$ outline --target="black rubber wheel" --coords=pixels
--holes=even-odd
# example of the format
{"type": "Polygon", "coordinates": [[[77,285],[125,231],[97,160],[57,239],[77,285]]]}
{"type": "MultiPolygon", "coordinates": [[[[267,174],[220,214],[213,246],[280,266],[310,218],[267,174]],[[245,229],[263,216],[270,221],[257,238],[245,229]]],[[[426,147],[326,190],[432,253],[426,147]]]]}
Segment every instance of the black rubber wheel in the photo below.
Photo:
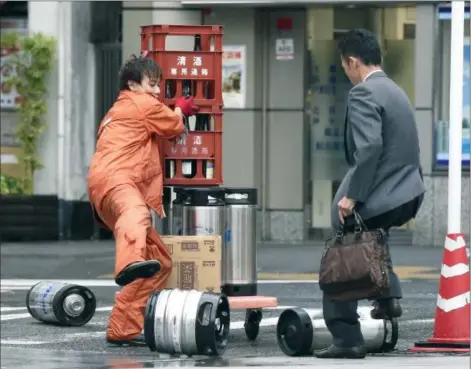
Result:
{"type": "Polygon", "coordinates": [[[246,336],[249,340],[253,341],[257,339],[259,333],[260,327],[259,323],[253,322],[246,322],[244,326],[245,330],[246,336]]]}
{"type": "Polygon", "coordinates": [[[371,353],[386,353],[394,351],[396,347],[398,341],[399,335],[398,328],[398,322],[397,318],[393,318],[390,320],[384,320],[384,331],[385,329],[384,341],[380,348],[371,353]],[[388,338],[389,334],[390,336],[389,341],[388,338]],[[390,325],[390,327],[387,326],[390,325]]]}
{"type": "Polygon", "coordinates": [[[259,333],[260,327],[260,323],[262,319],[262,311],[260,310],[254,310],[248,309],[246,312],[246,317],[244,326],[246,335],[249,340],[253,341],[257,339],[259,333]]]}

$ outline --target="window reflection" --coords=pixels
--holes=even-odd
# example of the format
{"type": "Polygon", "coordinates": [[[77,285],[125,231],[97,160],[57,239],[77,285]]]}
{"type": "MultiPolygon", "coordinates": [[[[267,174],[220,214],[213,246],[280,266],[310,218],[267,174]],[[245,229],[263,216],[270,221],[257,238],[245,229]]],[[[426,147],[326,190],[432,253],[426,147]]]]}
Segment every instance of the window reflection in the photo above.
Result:
{"type": "MultiPolygon", "coordinates": [[[[449,139],[449,103],[450,65],[451,29],[451,11],[450,7],[442,7],[438,9],[439,29],[439,48],[438,52],[439,58],[439,72],[438,88],[436,97],[438,106],[437,113],[437,121],[435,127],[435,165],[436,169],[445,169],[448,167],[449,139]]],[[[469,6],[466,10],[465,31],[465,41],[463,47],[464,56],[463,71],[463,119],[462,123],[463,133],[462,147],[463,157],[462,166],[469,168],[470,164],[470,142],[469,138],[470,132],[470,34],[469,6]]]]}

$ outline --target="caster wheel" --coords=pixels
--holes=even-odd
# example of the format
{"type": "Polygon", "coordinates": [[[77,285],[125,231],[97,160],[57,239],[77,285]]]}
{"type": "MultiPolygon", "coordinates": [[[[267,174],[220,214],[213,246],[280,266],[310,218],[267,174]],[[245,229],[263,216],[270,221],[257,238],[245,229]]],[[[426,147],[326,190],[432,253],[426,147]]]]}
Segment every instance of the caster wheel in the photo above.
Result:
{"type": "Polygon", "coordinates": [[[262,312],[259,310],[247,310],[246,314],[246,318],[244,326],[246,335],[247,338],[252,341],[256,340],[258,336],[260,328],[260,324],[262,317],[262,312]]]}
{"type": "Polygon", "coordinates": [[[251,341],[253,341],[257,339],[259,332],[259,330],[260,328],[258,323],[245,323],[244,329],[245,328],[246,337],[251,341]]]}

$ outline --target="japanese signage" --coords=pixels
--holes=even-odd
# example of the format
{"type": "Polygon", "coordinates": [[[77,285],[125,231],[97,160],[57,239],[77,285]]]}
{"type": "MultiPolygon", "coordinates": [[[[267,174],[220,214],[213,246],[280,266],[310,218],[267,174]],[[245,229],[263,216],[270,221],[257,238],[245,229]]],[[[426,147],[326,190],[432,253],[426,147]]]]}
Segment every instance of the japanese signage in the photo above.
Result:
{"type": "Polygon", "coordinates": [[[276,40],[275,51],[276,59],[279,60],[293,60],[294,58],[294,39],[292,38],[279,38],[277,39],[276,40]]]}
{"type": "Polygon", "coordinates": [[[222,68],[222,90],[224,105],[225,108],[236,108],[240,109],[245,108],[246,84],[246,76],[245,65],[246,61],[245,50],[245,45],[226,45],[223,47],[222,68]]]}
{"type": "Polygon", "coordinates": [[[171,157],[181,157],[190,158],[193,156],[199,156],[204,155],[211,156],[214,151],[209,149],[212,143],[207,140],[211,140],[211,136],[196,134],[190,132],[190,133],[177,143],[178,144],[168,143],[173,146],[165,152],[169,152],[171,157]]]}
{"type": "Polygon", "coordinates": [[[348,90],[351,84],[344,78],[342,78],[342,72],[338,71],[338,67],[334,64],[329,66],[328,73],[323,77],[327,79],[327,83],[318,82],[313,84],[310,90],[310,97],[312,105],[311,112],[311,120],[315,133],[315,143],[313,149],[316,153],[328,152],[332,155],[344,156],[344,145],[343,128],[345,116],[345,107],[344,90],[348,90]]]}
{"type": "MultiPolygon", "coordinates": [[[[471,123],[470,112],[470,83],[470,39],[469,37],[465,39],[463,57],[464,55],[463,72],[463,101],[462,132],[462,164],[469,167],[470,163],[470,127],[471,123]]],[[[436,162],[440,165],[448,165],[449,157],[449,123],[446,121],[441,121],[437,123],[436,134],[436,162]]]]}
{"type": "Polygon", "coordinates": [[[211,56],[195,55],[194,54],[184,55],[172,53],[169,57],[170,59],[167,65],[169,65],[169,71],[168,75],[176,77],[187,77],[196,78],[200,77],[207,78],[211,78],[213,73],[213,65],[211,56]]]}

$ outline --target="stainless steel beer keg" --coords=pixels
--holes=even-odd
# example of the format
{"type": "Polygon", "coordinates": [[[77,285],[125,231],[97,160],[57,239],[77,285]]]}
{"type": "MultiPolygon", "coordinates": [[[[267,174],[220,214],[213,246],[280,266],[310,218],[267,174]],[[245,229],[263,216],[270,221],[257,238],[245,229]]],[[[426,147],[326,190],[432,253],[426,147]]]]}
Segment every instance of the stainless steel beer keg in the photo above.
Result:
{"type": "Polygon", "coordinates": [[[225,229],[225,204],[224,199],[225,193],[223,188],[213,187],[215,188],[185,188],[184,190],[182,206],[183,210],[182,215],[183,222],[182,231],[182,235],[191,236],[215,236],[219,235],[223,238],[225,229]]]}
{"type": "Polygon", "coordinates": [[[67,326],[80,326],[84,325],[93,317],[96,307],[96,300],[94,295],[90,289],[82,286],[59,282],[45,281],[35,284],[28,292],[26,298],[26,306],[28,311],[32,317],[42,322],[67,326]]]}
{"type": "Polygon", "coordinates": [[[151,351],[169,354],[201,355],[216,356],[222,355],[226,349],[229,332],[230,320],[230,311],[228,299],[225,295],[221,294],[201,292],[194,290],[164,289],[151,295],[146,306],[144,328],[145,340],[151,351]]]}
{"type": "Polygon", "coordinates": [[[185,188],[174,187],[175,198],[172,202],[171,209],[171,235],[182,235],[182,225],[183,219],[182,221],[183,213],[183,201],[185,190],[185,188]]]}
{"type": "MultiPolygon", "coordinates": [[[[285,310],[281,313],[277,325],[277,340],[280,348],[287,356],[295,356],[312,355],[313,351],[326,348],[332,344],[332,337],[324,322],[322,309],[312,309],[294,308],[285,310]]],[[[358,312],[361,329],[365,343],[365,348],[369,353],[388,352],[393,351],[398,341],[398,324],[396,318],[390,321],[382,320],[375,320],[370,317],[371,307],[359,307],[358,312]]]]}
{"type": "Polygon", "coordinates": [[[257,189],[253,188],[225,188],[225,211],[226,227],[224,240],[225,246],[222,250],[222,292],[228,296],[248,296],[257,295],[257,266],[256,221],[257,189]]]}

